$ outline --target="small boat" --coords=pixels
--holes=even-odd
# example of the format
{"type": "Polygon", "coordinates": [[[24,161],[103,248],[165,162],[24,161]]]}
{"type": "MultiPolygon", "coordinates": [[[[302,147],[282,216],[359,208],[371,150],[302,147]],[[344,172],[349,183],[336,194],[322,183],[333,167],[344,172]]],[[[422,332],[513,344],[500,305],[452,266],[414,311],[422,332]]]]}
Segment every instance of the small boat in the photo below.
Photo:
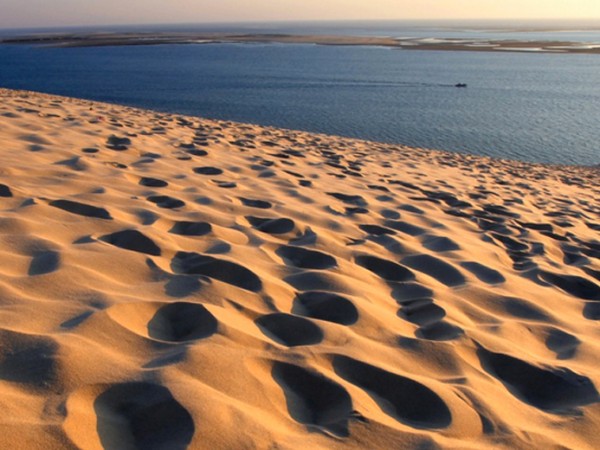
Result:
{"type": "Polygon", "coordinates": [[[454,87],[459,88],[467,88],[467,84],[465,83],[458,83],[454,85],[456,86],[454,87]]]}

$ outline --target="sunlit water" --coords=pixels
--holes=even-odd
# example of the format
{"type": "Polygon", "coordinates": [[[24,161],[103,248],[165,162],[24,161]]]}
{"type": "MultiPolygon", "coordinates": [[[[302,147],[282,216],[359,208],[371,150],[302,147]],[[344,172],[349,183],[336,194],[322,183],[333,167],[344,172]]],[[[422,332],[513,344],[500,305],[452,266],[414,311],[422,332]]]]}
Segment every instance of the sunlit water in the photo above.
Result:
{"type": "Polygon", "coordinates": [[[269,125],[432,148],[543,162],[578,164],[600,164],[599,125],[600,119],[600,55],[495,53],[391,50],[379,48],[268,44],[212,44],[85,48],[45,48],[0,45],[0,86],[33,90],[118,103],[170,112],[269,125]],[[457,82],[468,83],[468,89],[454,88],[457,82]]]}

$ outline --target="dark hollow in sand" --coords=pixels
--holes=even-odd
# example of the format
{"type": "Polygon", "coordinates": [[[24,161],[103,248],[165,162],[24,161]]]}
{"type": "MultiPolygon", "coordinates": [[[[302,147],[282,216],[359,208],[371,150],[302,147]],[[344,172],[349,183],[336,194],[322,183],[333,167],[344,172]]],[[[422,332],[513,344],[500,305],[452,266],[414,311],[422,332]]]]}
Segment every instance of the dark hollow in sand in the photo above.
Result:
{"type": "Polygon", "coordinates": [[[48,250],[35,253],[32,258],[28,271],[28,276],[35,276],[47,274],[51,273],[57,270],[60,266],[61,259],[59,253],[55,251],[48,250]]]}
{"type": "Polygon", "coordinates": [[[574,357],[581,342],[577,337],[557,328],[551,328],[548,333],[545,343],[548,348],[556,353],[558,359],[569,359],[574,357]]]}
{"type": "Polygon", "coordinates": [[[429,288],[423,285],[418,283],[411,282],[409,283],[394,284],[393,289],[391,295],[400,305],[407,301],[425,298],[431,298],[434,296],[434,292],[429,288]]]}
{"type": "Polygon", "coordinates": [[[204,150],[196,149],[190,149],[185,151],[187,152],[187,153],[194,156],[203,157],[208,155],[208,152],[204,150]]]}
{"type": "Polygon", "coordinates": [[[399,421],[416,428],[429,429],[447,428],[452,422],[452,418],[449,408],[441,398],[433,391],[420,383],[410,379],[345,356],[338,355],[333,357],[333,366],[335,371],[339,376],[356,385],[367,392],[385,413],[399,421]]]}
{"type": "Polygon", "coordinates": [[[532,321],[542,321],[546,323],[549,323],[553,321],[551,317],[539,307],[531,302],[520,298],[504,296],[497,299],[503,309],[509,314],[515,317],[532,321]]]}
{"type": "Polygon", "coordinates": [[[101,394],[94,402],[94,408],[97,418],[97,430],[103,447],[108,450],[119,450],[123,448],[123,440],[130,442],[136,450],[185,450],[191,441],[195,430],[194,420],[186,409],[175,399],[167,388],[156,384],[144,382],[133,382],[113,385],[101,394]]]}
{"type": "Polygon", "coordinates": [[[348,299],[340,295],[334,293],[317,291],[309,291],[298,294],[294,302],[293,312],[304,316],[344,325],[351,325],[357,322],[359,318],[359,314],[355,305],[348,299]]]}
{"type": "Polygon", "coordinates": [[[149,238],[137,230],[125,230],[100,237],[101,240],[112,245],[123,249],[156,256],[161,256],[161,249],[149,238]]]}
{"type": "Polygon", "coordinates": [[[392,230],[388,228],[373,224],[363,224],[358,227],[366,233],[372,235],[376,236],[387,235],[392,235],[397,234],[396,231],[392,230]]]}
{"type": "Polygon", "coordinates": [[[185,202],[181,200],[172,197],[166,196],[150,196],[146,198],[149,201],[156,204],[159,208],[172,209],[179,208],[185,206],[185,202]]]}
{"type": "Polygon", "coordinates": [[[541,271],[539,275],[541,279],[553,285],[571,295],[582,299],[591,300],[600,300],[600,286],[589,280],[582,277],[576,276],[557,274],[545,271],[541,271]]]}
{"type": "Polygon", "coordinates": [[[287,405],[290,416],[300,423],[318,427],[339,437],[349,437],[348,422],[353,412],[351,397],[342,386],[320,374],[305,369],[295,365],[281,362],[274,362],[272,370],[272,375],[274,379],[281,387],[285,393],[287,405]]]}
{"type": "Polygon", "coordinates": [[[493,285],[498,284],[504,283],[506,280],[504,276],[499,272],[495,270],[476,262],[462,262],[461,266],[472,273],[481,281],[487,284],[493,285]]]}
{"type": "Polygon", "coordinates": [[[263,218],[252,216],[246,216],[246,218],[251,225],[258,230],[270,234],[285,234],[290,232],[294,230],[295,226],[295,222],[288,218],[263,218]]]}
{"type": "Polygon", "coordinates": [[[106,209],[97,207],[90,205],[73,201],[60,199],[60,200],[51,201],[49,205],[63,210],[73,214],[75,214],[87,217],[103,219],[108,220],[112,220],[112,217],[106,209]]]}
{"type": "Polygon", "coordinates": [[[262,288],[262,282],[258,276],[244,266],[228,261],[219,259],[209,256],[196,253],[178,252],[173,259],[171,263],[172,269],[175,273],[189,275],[201,275],[216,279],[224,282],[253,292],[259,292],[262,288]]]}
{"type": "Polygon", "coordinates": [[[0,197],[8,198],[13,196],[11,189],[10,190],[9,186],[2,184],[0,184],[0,197]]]}
{"type": "Polygon", "coordinates": [[[345,292],[346,288],[340,282],[332,273],[324,271],[312,270],[290,275],[284,278],[284,281],[294,287],[295,289],[303,291],[320,291],[345,292]]]}
{"type": "Polygon", "coordinates": [[[212,231],[212,227],[211,223],[203,222],[180,221],[174,223],[173,227],[169,231],[170,233],[178,235],[187,236],[202,236],[207,234],[212,231]]]}
{"type": "Polygon", "coordinates": [[[541,368],[530,364],[526,362],[508,355],[492,352],[480,347],[477,353],[482,365],[486,371],[499,379],[511,393],[521,400],[535,407],[548,412],[560,413],[572,408],[593,403],[600,401],[599,395],[591,380],[586,377],[577,374],[566,368],[541,368]]]}
{"type": "Polygon", "coordinates": [[[131,140],[126,137],[120,137],[112,135],[107,139],[106,146],[111,149],[118,151],[122,151],[126,150],[131,144],[131,140]]]}
{"type": "Polygon", "coordinates": [[[414,300],[404,303],[398,315],[404,319],[419,326],[425,326],[433,324],[443,319],[447,315],[444,309],[438,305],[436,305],[432,299],[422,299],[420,300],[414,300]]]}
{"type": "Polygon", "coordinates": [[[265,315],[258,318],[255,322],[266,335],[278,342],[289,347],[318,344],[322,341],[324,336],[322,330],[314,323],[304,318],[284,313],[276,313],[265,315]]]}
{"type": "Polygon", "coordinates": [[[242,203],[244,206],[256,208],[261,209],[269,209],[273,206],[270,202],[256,199],[251,199],[240,197],[239,198],[239,199],[242,203]]]}
{"type": "Polygon", "coordinates": [[[465,284],[466,280],[462,274],[456,268],[440,259],[434,257],[430,255],[423,254],[421,255],[409,256],[404,258],[401,262],[406,265],[414,269],[427,274],[441,283],[451,287],[459,286],[465,284]]]}
{"type": "Polygon", "coordinates": [[[390,282],[403,282],[412,281],[415,279],[415,275],[410,270],[403,266],[392,261],[369,255],[360,255],[355,258],[355,262],[360,266],[374,273],[384,280],[390,282]]]}
{"type": "Polygon", "coordinates": [[[386,220],[383,224],[387,227],[401,232],[407,234],[411,236],[418,236],[423,234],[427,231],[425,229],[408,223],[403,221],[391,220],[386,220]]]}
{"type": "Polygon", "coordinates": [[[464,331],[459,327],[442,320],[443,321],[436,322],[423,326],[416,331],[415,335],[419,338],[434,341],[447,341],[456,339],[463,335],[464,331]]]}
{"type": "Polygon", "coordinates": [[[160,340],[175,342],[182,342],[196,340],[206,338],[216,333],[218,328],[218,321],[203,305],[183,302],[176,302],[164,306],[158,310],[148,324],[148,332],[150,337],[160,340]]]}
{"type": "Polygon", "coordinates": [[[23,384],[35,390],[45,390],[53,387],[58,381],[56,354],[60,346],[51,338],[26,334],[5,330],[0,330],[0,380],[23,384]]]}
{"type": "Polygon", "coordinates": [[[343,202],[344,203],[356,206],[362,207],[366,207],[367,203],[364,198],[358,195],[350,195],[346,194],[329,192],[327,194],[343,202]]]}
{"type": "Polygon", "coordinates": [[[222,174],[224,170],[214,167],[208,166],[206,167],[198,167],[193,169],[193,170],[196,174],[205,175],[213,175],[213,176],[222,174]]]}
{"type": "Polygon", "coordinates": [[[139,184],[143,186],[150,187],[165,187],[169,184],[165,181],[160,179],[147,177],[144,177],[140,179],[139,184]]]}
{"type": "Polygon", "coordinates": [[[337,260],[332,256],[316,250],[309,250],[304,248],[293,246],[282,246],[277,249],[276,254],[293,266],[308,269],[327,269],[337,266],[337,260]]]}
{"type": "Polygon", "coordinates": [[[460,250],[460,246],[447,237],[443,236],[425,235],[422,241],[423,246],[429,250],[439,253],[448,252],[453,251],[460,250]]]}

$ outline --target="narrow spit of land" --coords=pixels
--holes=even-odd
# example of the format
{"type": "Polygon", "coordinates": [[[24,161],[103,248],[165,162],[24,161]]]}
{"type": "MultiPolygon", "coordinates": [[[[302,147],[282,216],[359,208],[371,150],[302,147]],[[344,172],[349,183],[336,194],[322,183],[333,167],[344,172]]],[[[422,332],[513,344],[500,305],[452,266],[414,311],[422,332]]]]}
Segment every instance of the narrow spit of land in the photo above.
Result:
{"type": "Polygon", "coordinates": [[[569,41],[488,40],[484,39],[432,39],[410,38],[373,37],[318,35],[267,34],[188,33],[71,33],[69,34],[42,34],[5,38],[0,43],[9,44],[36,44],[66,47],[128,46],[139,45],[182,44],[239,43],[275,43],[353,46],[377,46],[408,50],[423,50],[487,52],[528,52],[600,54],[600,43],[585,43],[569,41]]]}

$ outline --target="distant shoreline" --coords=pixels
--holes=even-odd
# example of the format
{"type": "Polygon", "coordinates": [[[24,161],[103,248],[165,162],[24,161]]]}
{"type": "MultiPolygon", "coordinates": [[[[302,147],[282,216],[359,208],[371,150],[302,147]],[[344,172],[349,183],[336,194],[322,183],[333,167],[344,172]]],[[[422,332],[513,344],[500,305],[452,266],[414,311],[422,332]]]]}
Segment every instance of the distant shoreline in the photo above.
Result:
{"type": "Polygon", "coordinates": [[[468,51],[475,52],[518,52],[600,54],[600,44],[565,41],[546,41],[470,39],[445,39],[374,37],[324,35],[264,34],[195,33],[194,33],[90,33],[46,34],[19,36],[1,39],[0,44],[18,44],[41,45],[56,47],[86,47],[182,44],[259,43],[308,44],[342,46],[375,46],[406,50],[468,51]]]}

